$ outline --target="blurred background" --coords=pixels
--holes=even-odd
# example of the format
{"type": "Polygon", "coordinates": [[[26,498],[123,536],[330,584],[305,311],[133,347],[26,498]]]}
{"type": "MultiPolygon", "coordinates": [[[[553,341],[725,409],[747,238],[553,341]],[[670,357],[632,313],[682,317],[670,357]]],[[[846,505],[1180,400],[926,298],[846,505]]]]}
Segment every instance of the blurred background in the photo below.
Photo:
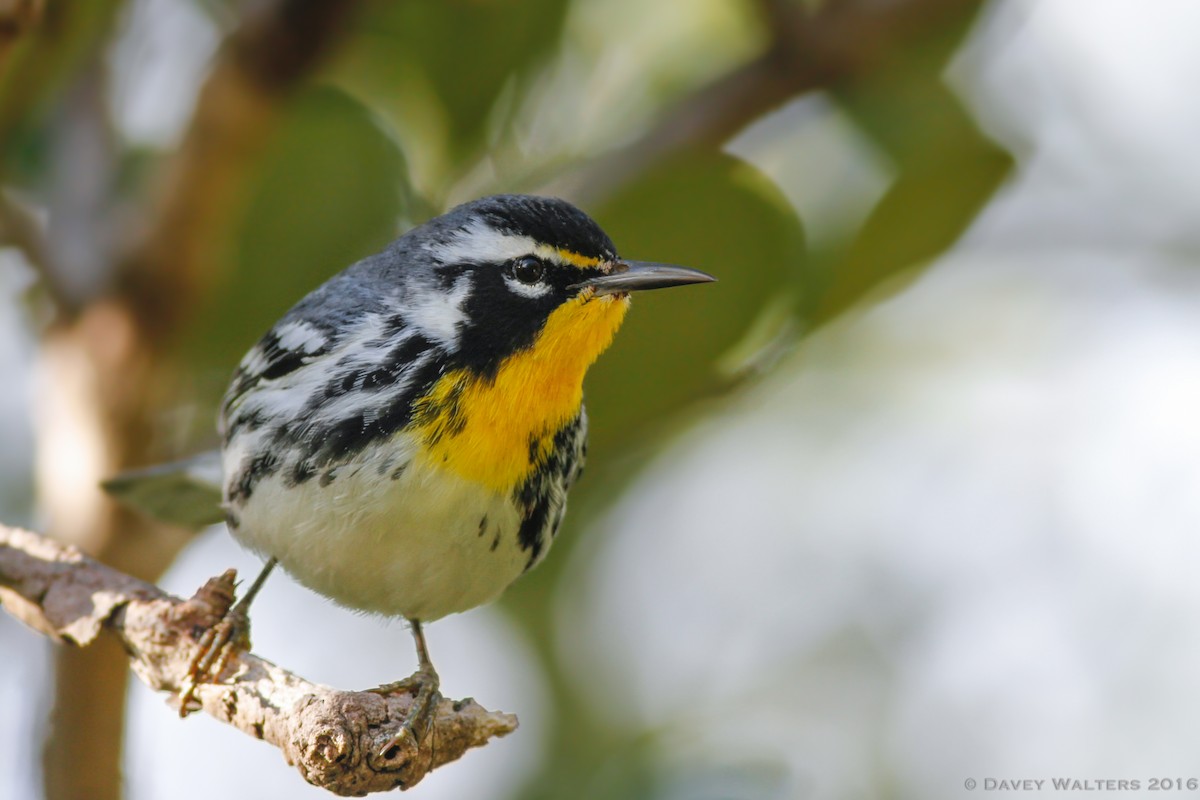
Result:
{"type": "MultiPolygon", "coordinates": [[[[498,190],[560,194],[593,213],[627,256],[689,264],[720,276],[715,287],[640,297],[615,345],[588,377],[592,457],[552,556],[494,606],[437,622],[427,633],[448,694],[519,714],[521,730],[433,774],[409,794],[421,798],[645,799],[950,798],[970,796],[967,780],[1065,778],[1139,780],[1143,797],[1150,779],[1200,778],[1196,685],[1200,677],[1200,171],[1199,6],[1187,0],[1065,2],[950,0],[394,0],[107,0],[0,0],[0,520],[49,532],[182,595],[230,565],[249,575],[258,567],[223,531],[164,528],[109,504],[95,489],[101,476],[214,446],[215,407],[236,360],[283,311],[326,277],[449,205],[498,190]]],[[[61,650],[0,614],[0,798],[317,798],[274,749],[199,715],[183,722],[129,674],[115,646],[61,650]]],[[[353,689],[393,680],[414,668],[403,625],[342,611],[279,575],[255,604],[255,651],[313,680],[353,689]]]]}

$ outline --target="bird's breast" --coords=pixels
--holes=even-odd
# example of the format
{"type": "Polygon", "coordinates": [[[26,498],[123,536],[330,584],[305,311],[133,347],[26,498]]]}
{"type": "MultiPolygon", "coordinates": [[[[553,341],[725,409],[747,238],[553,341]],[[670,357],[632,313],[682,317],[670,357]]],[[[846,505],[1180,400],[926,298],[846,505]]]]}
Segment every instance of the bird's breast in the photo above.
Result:
{"type": "Polygon", "coordinates": [[[446,373],[414,406],[414,428],[424,457],[434,465],[502,494],[525,483],[553,454],[555,436],[579,416],[582,400],[582,382],[587,369],[611,342],[629,305],[625,299],[578,297],[555,310],[532,345],[505,358],[493,376],[482,375],[465,368],[446,373]]]}

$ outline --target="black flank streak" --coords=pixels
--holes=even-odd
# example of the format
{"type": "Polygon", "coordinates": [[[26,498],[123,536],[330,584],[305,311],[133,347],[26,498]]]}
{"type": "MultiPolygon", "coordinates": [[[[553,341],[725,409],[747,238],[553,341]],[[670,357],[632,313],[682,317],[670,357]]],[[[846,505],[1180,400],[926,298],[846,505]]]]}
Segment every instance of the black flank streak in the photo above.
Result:
{"type": "Polygon", "coordinates": [[[414,405],[414,415],[419,417],[421,422],[426,423],[439,420],[439,424],[431,428],[427,442],[432,447],[448,436],[453,437],[459,435],[465,428],[467,420],[461,406],[461,400],[467,385],[467,380],[461,380],[454,384],[444,398],[438,400],[424,399],[414,405]]]}
{"type": "Polygon", "coordinates": [[[317,439],[320,443],[316,452],[316,459],[321,466],[341,461],[346,457],[356,454],[374,441],[376,437],[371,424],[368,424],[362,412],[359,412],[343,419],[321,431],[317,439]]]}
{"type": "Polygon", "coordinates": [[[230,493],[230,499],[234,501],[243,501],[249,498],[260,481],[279,470],[278,457],[275,452],[264,452],[251,459],[234,481],[230,493]]]}
{"type": "Polygon", "coordinates": [[[528,443],[528,461],[530,465],[538,465],[541,448],[540,446],[544,436],[540,434],[531,434],[528,443]]]}
{"type": "Polygon", "coordinates": [[[522,550],[529,550],[529,557],[525,569],[531,568],[538,560],[544,546],[544,540],[543,533],[545,528],[550,506],[547,497],[531,498],[532,506],[522,521],[518,531],[518,543],[522,550]]]}
{"type": "Polygon", "coordinates": [[[550,539],[556,533],[565,512],[565,490],[569,484],[571,474],[576,471],[579,459],[580,439],[584,434],[582,414],[554,434],[550,454],[539,463],[535,463],[535,471],[515,493],[514,501],[525,511],[516,537],[521,549],[530,552],[525,570],[536,564],[550,539]]]}
{"type": "Polygon", "coordinates": [[[488,520],[486,513],[481,519],[479,525],[478,536],[482,536],[486,531],[488,520]]]}
{"type": "Polygon", "coordinates": [[[304,483],[311,479],[315,474],[315,469],[310,461],[306,459],[302,459],[294,465],[285,478],[285,482],[288,487],[294,487],[304,483]]]}

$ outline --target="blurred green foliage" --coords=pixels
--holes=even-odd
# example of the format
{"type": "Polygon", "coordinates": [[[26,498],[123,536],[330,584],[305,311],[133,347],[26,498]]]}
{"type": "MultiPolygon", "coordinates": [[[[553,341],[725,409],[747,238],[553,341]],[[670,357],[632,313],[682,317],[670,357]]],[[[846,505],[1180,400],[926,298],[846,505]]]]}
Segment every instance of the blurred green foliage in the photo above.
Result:
{"type": "MultiPolygon", "coordinates": [[[[687,138],[589,208],[630,258],[675,262],[711,271],[721,282],[699,289],[640,296],[618,340],[590,374],[587,386],[593,433],[592,461],[555,555],[512,590],[504,601],[537,648],[552,697],[550,753],[525,794],[529,797],[657,797],[668,792],[657,784],[648,731],[609,731],[583,703],[552,646],[555,585],[578,533],[659,445],[706,403],[737,386],[713,366],[741,342],[764,314],[790,308],[798,330],[810,330],[900,275],[909,274],[955,242],[1008,174],[1012,159],[983,136],[940,77],[968,30],[979,4],[966,2],[947,22],[932,14],[929,29],[892,49],[848,80],[828,64],[830,96],[893,164],[896,179],[857,234],[825,252],[807,253],[802,222],[770,176],[709,144],[696,144],[687,138]]],[[[442,210],[467,176],[476,187],[512,165],[487,166],[493,152],[512,152],[516,110],[556,100],[548,92],[565,90],[549,79],[575,4],[560,0],[503,3],[480,0],[415,0],[370,5],[325,69],[290,98],[270,145],[247,183],[228,238],[228,263],[180,350],[208,421],[229,374],[245,349],[290,305],[337,270],[380,248],[404,227],[442,210]],[[415,186],[410,167],[431,165],[433,185],[415,186]],[[409,126],[438,133],[436,144],[404,135],[409,126]]],[[[90,79],[81,65],[102,63],[116,4],[53,4],[56,28],[44,37],[54,45],[20,53],[0,81],[0,133],[24,132],[3,138],[7,183],[35,197],[45,197],[55,144],[54,108],[70,100],[70,84],[90,79]]],[[[590,167],[571,142],[549,143],[530,153],[518,174],[547,174],[590,167]]],[[[664,76],[647,71],[644,80],[686,86],[680,75],[709,75],[703,40],[664,76]]],[[[128,191],[137,203],[154,203],[154,170],[143,164],[128,191]]],[[[772,108],[754,108],[751,98],[724,111],[748,126],[772,108]]],[[[765,779],[737,788],[738,796],[768,796],[772,781],[765,779]]],[[[675,98],[663,97],[656,115],[670,127],[675,98]]],[[[233,4],[206,4],[222,22],[238,12],[233,4]]],[[[116,161],[145,146],[113,140],[116,161]]],[[[716,25],[707,34],[713,47],[730,34],[716,25]]],[[[611,149],[629,143],[634,130],[607,142],[611,149]]],[[[526,190],[499,182],[490,191],[526,190]]],[[[692,6],[697,14],[718,0],[692,6]]]]}
{"type": "Polygon", "coordinates": [[[770,179],[750,165],[717,151],[685,152],[643,174],[609,198],[595,211],[598,219],[627,257],[678,262],[719,275],[719,283],[702,291],[668,292],[639,296],[618,340],[592,371],[588,385],[589,402],[605,411],[591,422],[592,438],[600,452],[635,446],[677,410],[714,393],[723,381],[712,365],[741,338],[772,299],[782,293],[799,294],[804,280],[804,239],[799,219],[770,179]]]}
{"type": "Polygon", "coordinates": [[[208,405],[213,409],[241,355],[294,303],[337,271],[380,249],[399,233],[398,227],[408,214],[409,192],[404,154],[370,109],[335,87],[323,86],[306,89],[290,102],[277,135],[249,186],[244,208],[232,230],[228,279],[213,292],[188,339],[188,357],[204,372],[208,405]]]}
{"type": "Polygon", "coordinates": [[[462,164],[476,155],[484,142],[489,120],[497,108],[497,99],[507,86],[520,92],[539,63],[545,60],[558,43],[569,3],[562,0],[529,0],[519,3],[479,2],[475,0],[420,0],[416,2],[380,4],[365,18],[360,50],[355,56],[374,81],[396,96],[413,94],[413,83],[424,83],[421,94],[437,99],[443,122],[444,146],[452,163],[462,164]]]}

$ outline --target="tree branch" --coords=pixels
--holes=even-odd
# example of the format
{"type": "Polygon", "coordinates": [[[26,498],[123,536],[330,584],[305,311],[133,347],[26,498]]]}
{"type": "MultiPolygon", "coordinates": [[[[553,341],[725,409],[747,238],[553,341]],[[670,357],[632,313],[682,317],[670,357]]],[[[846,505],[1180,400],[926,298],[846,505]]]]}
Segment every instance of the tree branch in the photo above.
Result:
{"type": "MultiPolygon", "coordinates": [[[[383,755],[378,752],[395,733],[413,701],[411,697],[338,690],[310,682],[247,652],[230,658],[221,684],[202,683],[195,691],[202,711],[278,748],[309,783],[344,796],[415,786],[430,770],[461,757],[465,751],[512,732],[518,726],[515,716],[486,710],[472,700],[441,700],[429,733],[419,746],[397,747],[383,755]]],[[[127,653],[133,670],[150,688],[177,696],[201,635],[224,615],[233,600],[233,570],[211,580],[190,599],[182,600],[83,555],[78,549],[24,530],[0,526],[0,603],[18,619],[62,643],[86,647],[105,630],[117,638],[127,653]]]]}
{"type": "Polygon", "coordinates": [[[842,0],[824,3],[818,12],[809,13],[802,4],[785,0],[759,0],[760,13],[772,38],[761,56],[685,97],[638,140],[595,161],[571,175],[551,182],[549,191],[585,201],[603,197],[672,154],[692,148],[717,147],[764,114],[809,91],[844,86],[869,75],[892,54],[911,44],[914,39],[977,10],[981,0],[842,0]]]}

